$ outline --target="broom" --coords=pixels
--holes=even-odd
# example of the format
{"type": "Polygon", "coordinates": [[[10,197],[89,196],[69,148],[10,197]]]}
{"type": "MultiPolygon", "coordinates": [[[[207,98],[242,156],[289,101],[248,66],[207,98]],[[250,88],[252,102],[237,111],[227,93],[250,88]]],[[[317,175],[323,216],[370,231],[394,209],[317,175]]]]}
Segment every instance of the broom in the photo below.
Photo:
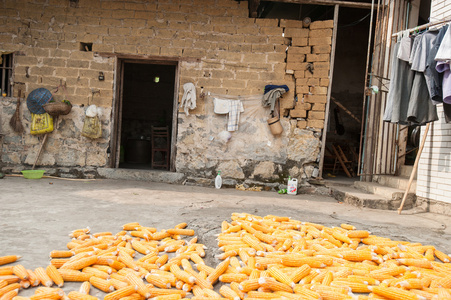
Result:
{"type": "Polygon", "coordinates": [[[15,132],[22,133],[24,130],[20,117],[20,104],[21,90],[19,90],[18,95],[16,110],[9,123],[15,132]]]}

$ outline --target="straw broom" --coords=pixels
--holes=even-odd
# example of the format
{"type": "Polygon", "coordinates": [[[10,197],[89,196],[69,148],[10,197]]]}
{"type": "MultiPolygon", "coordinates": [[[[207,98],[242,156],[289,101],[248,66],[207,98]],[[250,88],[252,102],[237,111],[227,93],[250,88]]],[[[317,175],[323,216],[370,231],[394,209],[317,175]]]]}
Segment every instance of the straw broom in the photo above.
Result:
{"type": "Polygon", "coordinates": [[[20,106],[21,90],[19,90],[18,95],[16,110],[9,123],[15,132],[22,133],[24,130],[20,117],[20,106]]]}

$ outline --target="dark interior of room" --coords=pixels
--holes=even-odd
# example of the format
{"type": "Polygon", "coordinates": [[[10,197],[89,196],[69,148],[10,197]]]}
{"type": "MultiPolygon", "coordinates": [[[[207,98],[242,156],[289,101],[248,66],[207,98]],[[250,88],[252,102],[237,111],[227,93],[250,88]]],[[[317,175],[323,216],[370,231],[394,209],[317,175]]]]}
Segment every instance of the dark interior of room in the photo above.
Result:
{"type": "Polygon", "coordinates": [[[174,90],[176,65],[141,63],[125,63],[124,67],[122,111],[120,168],[145,169],[169,169],[169,167],[162,167],[160,163],[166,160],[166,156],[170,158],[170,140],[172,129],[172,123],[174,96],[174,90]],[[160,128],[164,127],[168,128],[168,138],[158,137],[152,133],[152,126],[160,128]],[[152,151],[152,150],[165,148],[169,144],[168,151],[152,151]]]}

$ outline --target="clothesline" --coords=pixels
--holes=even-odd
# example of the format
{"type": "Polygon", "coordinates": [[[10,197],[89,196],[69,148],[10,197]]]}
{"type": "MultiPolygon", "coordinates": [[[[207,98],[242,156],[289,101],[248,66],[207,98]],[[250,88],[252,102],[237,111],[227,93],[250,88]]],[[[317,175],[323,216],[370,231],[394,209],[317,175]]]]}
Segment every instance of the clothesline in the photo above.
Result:
{"type": "Polygon", "coordinates": [[[406,31],[413,32],[414,32],[418,30],[422,30],[427,29],[430,27],[436,26],[439,25],[446,23],[451,22],[451,18],[448,18],[448,19],[432,22],[418,26],[408,29],[402,30],[396,33],[392,34],[392,38],[399,36],[397,35],[406,31]]]}

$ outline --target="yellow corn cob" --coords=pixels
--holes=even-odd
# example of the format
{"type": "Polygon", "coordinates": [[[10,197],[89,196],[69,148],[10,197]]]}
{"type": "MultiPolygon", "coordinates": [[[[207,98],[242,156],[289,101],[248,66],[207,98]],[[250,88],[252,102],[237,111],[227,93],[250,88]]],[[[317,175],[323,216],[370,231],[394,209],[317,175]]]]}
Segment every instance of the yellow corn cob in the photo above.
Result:
{"type": "Polygon", "coordinates": [[[434,261],[435,259],[434,253],[434,249],[430,248],[426,250],[425,253],[424,257],[428,260],[430,261],[434,261]]]}
{"type": "Polygon", "coordinates": [[[185,297],[187,293],[185,291],[181,290],[169,289],[165,289],[149,288],[151,295],[151,297],[163,296],[168,295],[177,294],[182,296],[180,297],[185,297]]]}
{"type": "Polygon", "coordinates": [[[242,238],[244,242],[257,251],[264,251],[265,249],[260,243],[258,239],[257,239],[253,236],[249,234],[245,234],[242,238]]]}
{"type": "Polygon", "coordinates": [[[104,300],[118,300],[122,298],[130,295],[136,292],[137,288],[136,286],[126,286],[108,294],[104,297],[104,300]]]}
{"type": "Polygon", "coordinates": [[[68,293],[67,297],[72,300],[98,300],[98,298],[90,295],[75,291],[72,291],[68,293]]]}
{"type": "Polygon", "coordinates": [[[203,289],[204,293],[207,297],[217,298],[221,298],[221,295],[214,291],[209,289],[203,289]]]}
{"type": "Polygon", "coordinates": [[[429,269],[432,269],[432,265],[431,262],[425,259],[418,259],[408,258],[402,259],[403,258],[396,260],[400,263],[407,266],[412,266],[429,269]]]}
{"type": "Polygon", "coordinates": [[[91,284],[91,285],[104,292],[107,293],[113,292],[115,288],[111,282],[111,281],[100,278],[95,276],[91,276],[93,277],[90,277],[89,281],[91,284]]]}
{"type": "Polygon", "coordinates": [[[182,298],[180,294],[172,294],[170,295],[166,295],[154,297],[153,296],[152,300],[175,300],[182,299],[182,298]]]}
{"type": "Polygon", "coordinates": [[[194,236],[195,232],[195,231],[191,229],[187,229],[175,228],[173,229],[168,229],[167,232],[168,234],[173,235],[179,235],[194,236]]]}
{"type": "Polygon", "coordinates": [[[208,275],[214,272],[215,269],[211,267],[204,264],[197,264],[196,267],[199,272],[202,271],[206,272],[208,275]]]}
{"type": "Polygon", "coordinates": [[[356,230],[356,227],[352,225],[344,223],[340,224],[340,227],[347,230],[356,230]]]}
{"type": "Polygon", "coordinates": [[[330,285],[332,287],[345,287],[351,289],[352,292],[359,293],[370,293],[370,291],[367,284],[352,281],[348,280],[349,281],[342,280],[338,280],[340,281],[332,281],[330,285]]]}
{"type": "Polygon", "coordinates": [[[374,258],[375,254],[374,254],[369,250],[352,250],[350,251],[343,252],[339,255],[344,259],[345,259],[349,261],[360,262],[367,260],[371,261],[374,258]]]}
{"type": "Polygon", "coordinates": [[[439,288],[438,290],[437,297],[438,300],[444,300],[449,299],[447,300],[451,299],[451,291],[446,290],[448,289],[443,288],[439,288]]]}
{"type": "Polygon", "coordinates": [[[55,288],[41,287],[36,290],[34,295],[30,296],[30,300],[50,299],[61,299],[64,295],[63,289],[55,288]]]}
{"type": "Polygon", "coordinates": [[[246,293],[253,290],[257,290],[260,286],[259,281],[259,279],[252,279],[241,282],[239,285],[239,289],[244,293],[246,293]]]}
{"type": "Polygon", "coordinates": [[[302,284],[310,284],[313,279],[320,274],[315,270],[311,270],[311,272],[306,276],[302,279],[301,279],[299,283],[302,284]]]}
{"type": "Polygon", "coordinates": [[[19,290],[20,288],[20,284],[18,283],[13,283],[1,288],[0,289],[0,298],[7,293],[13,290],[19,290]]]}
{"type": "Polygon", "coordinates": [[[171,286],[171,284],[168,278],[169,277],[158,275],[160,274],[147,274],[145,277],[146,281],[160,288],[170,288],[171,286]]]}
{"type": "Polygon", "coordinates": [[[237,255],[238,255],[238,254],[237,250],[230,250],[228,251],[223,253],[219,255],[218,256],[219,259],[223,260],[227,258],[233,257],[237,255]]]}
{"type": "Polygon", "coordinates": [[[123,225],[122,224],[122,229],[128,231],[136,230],[141,227],[139,223],[137,222],[129,222],[131,223],[127,223],[123,225]]]}
{"type": "Polygon", "coordinates": [[[365,230],[352,230],[347,232],[347,236],[350,238],[361,238],[361,239],[369,237],[370,234],[371,233],[365,230]]]}
{"type": "Polygon", "coordinates": [[[275,267],[272,267],[268,269],[269,274],[275,279],[280,282],[285,284],[291,287],[291,288],[294,287],[295,284],[291,278],[286,274],[282,272],[279,268],[275,267]]]}
{"type": "Polygon", "coordinates": [[[321,283],[322,284],[328,286],[330,285],[334,278],[333,273],[332,271],[327,271],[321,283]]]}
{"type": "MultiPolygon", "coordinates": [[[[450,263],[451,261],[451,257],[448,255],[439,250],[435,249],[434,252],[435,256],[441,261],[444,263],[450,263]]],[[[1,262],[0,264],[1,266],[1,262]]]]}
{"type": "Polygon", "coordinates": [[[83,268],[82,272],[87,273],[93,274],[93,275],[106,280],[110,278],[110,275],[107,273],[96,268],[92,267],[87,267],[83,268]]]}
{"type": "Polygon", "coordinates": [[[14,255],[11,255],[7,256],[0,256],[0,266],[3,265],[7,264],[12,263],[20,259],[22,257],[20,256],[14,255]]]}
{"type": "Polygon", "coordinates": [[[63,265],[69,261],[69,259],[51,259],[50,262],[53,265],[58,269],[59,268],[63,265]]]}
{"type": "Polygon", "coordinates": [[[142,254],[146,255],[152,252],[151,251],[151,250],[144,245],[144,244],[139,241],[135,240],[136,241],[132,241],[131,244],[133,249],[142,254]]]}
{"type": "Polygon", "coordinates": [[[85,281],[89,281],[89,278],[94,275],[86,273],[84,273],[76,270],[68,269],[58,269],[58,271],[61,275],[64,281],[73,281],[77,282],[81,281],[81,282],[85,281]]]}
{"type": "Polygon", "coordinates": [[[79,288],[78,292],[84,294],[88,295],[90,291],[91,287],[91,284],[87,281],[86,281],[82,283],[79,288]]]}
{"type": "Polygon", "coordinates": [[[311,272],[311,267],[307,264],[306,264],[302,266],[295,269],[295,270],[291,275],[291,280],[295,283],[297,283],[311,272]]]}
{"type": "Polygon", "coordinates": [[[172,234],[170,234],[166,231],[159,231],[161,232],[156,232],[153,234],[152,235],[152,239],[155,240],[161,240],[170,236],[172,234]]]}
{"type": "MultiPolygon", "coordinates": [[[[345,279],[349,280],[353,280],[352,281],[364,283],[370,285],[379,285],[380,283],[379,281],[371,277],[367,276],[350,275],[345,279]]],[[[342,278],[338,278],[336,279],[340,279],[342,278]]]]}
{"type": "Polygon", "coordinates": [[[217,267],[215,268],[213,272],[208,275],[207,280],[208,281],[213,284],[219,279],[219,276],[223,274],[227,269],[230,263],[230,259],[228,258],[223,261],[224,262],[219,263],[217,267]]]}
{"type": "Polygon", "coordinates": [[[0,267],[0,276],[5,275],[13,275],[13,266],[2,266],[4,267],[0,267]]]}
{"type": "Polygon", "coordinates": [[[12,290],[4,294],[0,298],[2,300],[11,300],[15,298],[18,294],[19,289],[15,289],[13,290],[12,290]]]}
{"type": "Polygon", "coordinates": [[[261,299],[271,299],[278,298],[281,296],[275,293],[269,292],[271,293],[255,291],[250,291],[247,295],[246,299],[252,298],[261,299]]]}
{"type": "Polygon", "coordinates": [[[226,298],[230,300],[240,300],[240,298],[238,294],[229,287],[224,285],[219,289],[219,293],[226,298]]]}
{"type": "Polygon", "coordinates": [[[274,278],[268,277],[263,277],[258,280],[258,281],[261,287],[267,289],[269,289],[273,291],[283,291],[291,293],[293,293],[293,290],[291,286],[281,282],[276,281],[274,278]]]}
{"type": "Polygon", "coordinates": [[[135,262],[131,256],[124,252],[122,252],[118,257],[118,261],[122,263],[127,267],[136,271],[139,270],[139,267],[135,262]]]}
{"type": "Polygon", "coordinates": [[[283,265],[293,267],[300,267],[306,264],[314,268],[319,268],[326,267],[326,264],[325,264],[316,258],[314,257],[306,257],[299,254],[287,254],[282,257],[282,261],[283,265]]]}
{"type": "Polygon", "coordinates": [[[115,289],[117,290],[122,288],[128,286],[128,283],[125,282],[125,279],[121,280],[119,280],[115,278],[112,278],[109,280],[115,289]]]}
{"type": "Polygon", "coordinates": [[[168,261],[169,257],[167,254],[163,254],[165,255],[160,256],[155,262],[156,265],[160,267],[166,263],[168,261]]]}
{"type": "Polygon", "coordinates": [[[53,285],[53,282],[51,278],[49,277],[44,268],[40,267],[39,267],[34,270],[34,272],[35,274],[43,286],[50,287],[53,285]]]}
{"type": "Polygon", "coordinates": [[[415,293],[398,288],[391,287],[371,286],[369,288],[372,292],[372,293],[385,297],[389,299],[398,300],[415,300],[419,299],[417,295],[415,293]]]}
{"type": "MultiPolygon", "coordinates": [[[[219,278],[219,281],[226,283],[236,282],[240,283],[241,282],[249,279],[249,276],[245,275],[247,274],[233,273],[224,273],[226,274],[222,274],[219,278]]],[[[258,270],[254,270],[259,276],[258,271],[258,270]]],[[[255,277],[258,278],[260,277],[255,277]]]]}
{"type": "Polygon", "coordinates": [[[20,278],[14,275],[4,275],[0,276],[0,281],[5,281],[9,284],[14,283],[16,283],[20,281],[20,278]]]}
{"type": "Polygon", "coordinates": [[[8,282],[4,280],[0,280],[0,289],[8,285],[8,282]]]}
{"type": "Polygon", "coordinates": [[[18,276],[19,278],[23,280],[27,280],[29,278],[29,274],[28,273],[23,265],[18,264],[18,265],[13,266],[12,270],[14,275],[18,276]]]}
{"type": "Polygon", "coordinates": [[[244,299],[245,295],[240,289],[240,284],[236,282],[231,282],[230,284],[230,288],[241,298],[239,299],[244,299]]]}
{"type": "Polygon", "coordinates": [[[19,283],[22,289],[26,289],[30,287],[31,285],[29,281],[27,280],[21,280],[19,283]]]}
{"type": "Polygon", "coordinates": [[[114,269],[118,271],[119,270],[127,266],[121,262],[117,261],[119,260],[112,259],[108,259],[107,261],[109,266],[114,269]]]}
{"type": "Polygon", "coordinates": [[[177,278],[185,283],[187,283],[191,284],[195,283],[195,278],[185,271],[182,271],[178,265],[174,264],[171,265],[170,266],[170,270],[173,275],[177,278]]]}
{"type": "Polygon", "coordinates": [[[49,257],[52,258],[69,258],[73,256],[75,252],[71,251],[58,250],[54,250],[50,252],[49,257]]]}
{"type": "Polygon", "coordinates": [[[98,262],[97,261],[98,256],[97,255],[93,255],[91,256],[85,257],[74,261],[65,263],[62,267],[61,265],[61,269],[68,269],[79,270],[91,265],[92,265],[98,262]]]}
{"type": "Polygon", "coordinates": [[[48,265],[45,271],[49,277],[58,287],[62,287],[64,285],[64,281],[61,275],[58,271],[55,266],[51,265],[48,265]]]}
{"type": "Polygon", "coordinates": [[[438,281],[438,285],[443,288],[446,288],[451,289],[451,273],[448,273],[446,277],[444,277],[438,281]]]}

